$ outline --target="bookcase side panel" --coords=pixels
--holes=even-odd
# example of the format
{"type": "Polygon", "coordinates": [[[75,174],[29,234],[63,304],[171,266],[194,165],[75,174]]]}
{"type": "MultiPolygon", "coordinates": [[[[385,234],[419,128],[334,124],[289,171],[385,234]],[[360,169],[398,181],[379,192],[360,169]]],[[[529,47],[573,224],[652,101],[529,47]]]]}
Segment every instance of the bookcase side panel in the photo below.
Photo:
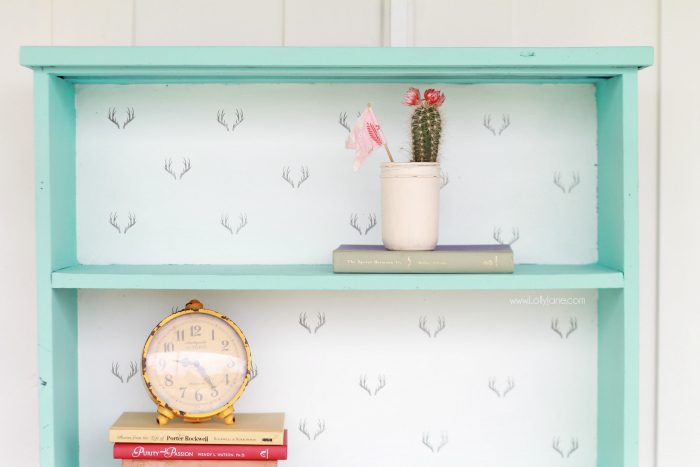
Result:
{"type": "Polygon", "coordinates": [[[599,247],[600,263],[624,271],[625,288],[620,290],[601,290],[599,302],[598,425],[598,466],[638,466],[639,368],[638,212],[637,144],[637,94],[636,71],[625,71],[620,76],[599,84],[597,94],[599,118],[599,247]]]}
{"type": "Polygon", "coordinates": [[[35,77],[36,180],[37,217],[37,284],[38,344],[40,455],[41,467],[78,466],[78,444],[77,331],[77,292],[73,289],[51,290],[51,271],[76,264],[75,219],[75,114],[73,85],[59,78],[43,72],[36,72],[35,77]]]}
{"type": "Polygon", "coordinates": [[[597,133],[598,159],[598,246],[600,263],[619,270],[623,270],[624,221],[623,176],[623,141],[622,80],[619,76],[599,82],[596,86],[596,98],[598,122],[597,133]]]}
{"type": "Polygon", "coordinates": [[[597,419],[598,445],[597,466],[602,467],[614,466],[633,467],[638,466],[638,366],[639,362],[638,339],[638,315],[634,306],[637,299],[624,289],[607,289],[599,291],[598,336],[598,415],[597,419]]]}
{"type": "Polygon", "coordinates": [[[624,277],[625,281],[624,296],[625,311],[624,318],[625,339],[624,406],[624,443],[625,467],[637,467],[639,462],[638,458],[639,430],[639,225],[639,208],[638,193],[639,189],[638,170],[638,94],[636,71],[627,71],[622,75],[623,85],[623,108],[624,122],[622,135],[623,139],[624,183],[624,277]]]}

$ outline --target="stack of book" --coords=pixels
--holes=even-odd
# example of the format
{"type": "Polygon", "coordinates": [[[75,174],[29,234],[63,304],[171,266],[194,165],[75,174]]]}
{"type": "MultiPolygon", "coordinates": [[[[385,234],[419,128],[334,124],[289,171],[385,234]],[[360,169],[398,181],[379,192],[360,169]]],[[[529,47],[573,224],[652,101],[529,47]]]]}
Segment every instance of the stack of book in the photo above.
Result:
{"type": "Polygon", "coordinates": [[[333,252],[333,271],[337,273],[512,273],[514,269],[513,251],[509,245],[495,244],[497,245],[439,245],[434,250],[426,251],[394,251],[385,249],[382,245],[342,245],[333,252]]]}
{"type": "Polygon", "coordinates": [[[220,421],[189,423],[176,418],[164,426],[158,426],[153,412],[124,412],[109,430],[109,440],[114,443],[114,459],[122,459],[122,467],[276,467],[278,461],[287,459],[287,433],[284,427],[284,413],[236,413],[234,425],[226,425],[220,421]]]}

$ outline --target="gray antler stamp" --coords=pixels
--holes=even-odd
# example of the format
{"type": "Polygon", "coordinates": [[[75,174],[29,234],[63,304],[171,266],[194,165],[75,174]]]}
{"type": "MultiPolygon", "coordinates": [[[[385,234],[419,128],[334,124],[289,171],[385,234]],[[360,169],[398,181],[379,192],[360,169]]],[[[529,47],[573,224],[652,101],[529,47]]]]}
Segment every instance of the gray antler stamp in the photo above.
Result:
{"type": "Polygon", "coordinates": [[[502,114],[501,122],[497,130],[492,121],[491,114],[485,114],[482,121],[482,125],[494,136],[499,136],[509,127],[511,123],[509,114],[502,114]]]}
{"type": "Polygon", "coordinates": [[[377,383],[372,388],[367,382],[367,378],[366,374],[359,377],[359,385],[363,390],[367,392],[370,397],[375,396],[386,386],[386,377],[382,374],[378,375],[377,379],[377,383]]]}
{"type": "Polygon", "coordinates": [[[307,423],[306,419],[300,419],[298,429],[309,441],[315,441],[321,434],[325,432],[326,428],[326,422],[322,419],[318,419],[316,429],[312,432],[307,427],[307,423]]]}
{"type": "Polygon", "coordinates": [[[135,113],[133,108],[126,108],[126,117],[124,121],[120,124],[118,119],[116,116],[116,108],[110,107],[107,114],[108,120],[114,124],[118,129],[125,129],[128,124],[135,119],[135,113]]]}
{"type": "Polygon", "coordinates": [[[502,232],[500,227],[495,227],[493,231],[493,239],[498,243],[504,245],[511,245],[518,241],[520,237],[519,229],[516,227],[513,228],[511,233],[512,233],[510,240],[504,240],[502,237],[502,232]]]}
{"type": "Polygon", "coordinates": [[[283,166],[282,171],[282,178],[285,182],[289,184],[292,189],[297,189],[301,187],[301,185],[309,179],[310,173],[308,166],[300,166],[300,175],[296,181],[294,179],[291,174],[291,167],[287,166],[283,166]]]}
{"type": "Polygon", "coordinates": [[[239,213],[239,220],[237,225],[232,225],[229,219],[228,214],[222,214],[220,220],[220,225],[228,231],[232,235],[237,235],[247,226],[248,222],[248,217],[246,213],[239,213]]]}
{"type": "Polygon", "coordinates": [[[306,312],[302,312],[299,316],[298,323],[301,326],[306,329],[309,334],[315,334],[322,327],[326,324],[326,317],[325,313],[321,312],[317,313],[317,320],[312,331],[312,327],[308,321],[306,312]]]}
{"type": "Polygon", "coordinates": [[[163,169],[175,180],[182,179],[185,174],[191,170],[191,162],[189,158],[183,158],[182,164],[182,168],[179,172],[179,177],[178,172],[174,169],[173,165],[172,158],[168,158],[170,159],[165,159],[163,169]]]}
{"type": "Polygon", "coordinates": [[[431,436],[429,432],[424,432],[422,436],[422,441],[421,439],[422,444],[428,448],[433,454],[438,454],[443,447],[447,445],[449,441],[447,432],[442,432],[440,437],[440,441],[436,444],[431,441],[431,436]]]}
{"type": "Polygon", "coordinates": [[[219,109],[217,113],[217,122],[226,129],[227,132],[233,132],[244,120],[244,115],[242,110],[237,108],[235,111],[235,118],[230,125],[226,120],[226,113],[224,109],[219,109]]]}
{"type": "Polygon", "coordinates": [[[350,215],[349,225],[361,236],[366,235],[377,225],[377,219],[376,214],[370,212],[367,216],[367,221],[364,226],[360,225],[359,216],[358,214],[354,213],[350,215]]]}
{"type": "Polygon", "coordinates": [[[427,323],[427,317],[422,315],[419,319],[419,328],[430,338],[435,338],[441,332],[445,329],[446,325],[446,319],[442,316],[437,317],[437,325],[434,331],[430,330],[427,323]]]}
{"type": "Polygon", "coordinates": [[[118,234],[126,234],[136,223],[136,217],[134,213],[130,212],[128,215],[128,221],[127,225],[122,228],[119,222],[117,212],[111,212],[109,218],[109,224],[116,230],[118,234]]]}
{"type": "Polygon", "coordinates": [[[575,332],[578,328],[578,322],[576,317],[570,317],[569,322],[569,327],[568,331],[564,334],[560,329],[559,324],[559,319],[555,317],[551,319],[550,327],[552,331],[559,335],[560,339],[568,339],[571,334],[575,332]]]}
{"type": "Polygon", "coordinates": [[[135,361],[130,361],[129,370],[125,377],[121,372],[119,362],[114,361],[116,362],[112,362],[111,373],[116,378],[122,383],[126,384],[137,374],[138,370],[138,363],[135,361]]]}
{"type": "Polygon", "coordinates": [[[561,179],[561,172],[554,172],[553,177],[553,184],[561,190],[562,194],[566,194],[571,193],[572,190],[579,185],[581,181],[579,172],[572,172],[571,181],[568,186],[563,183],[561,179]]]}
{"type": "Polygon", "coordinates": [[[488,383],[488,388],[499,398],[505,398],[515,387],[515,382],[513,377],[508,377],[506,383],[505,387],[501,390],[499,390],[496,378],[494,377],[490,377],[488,383]]]}

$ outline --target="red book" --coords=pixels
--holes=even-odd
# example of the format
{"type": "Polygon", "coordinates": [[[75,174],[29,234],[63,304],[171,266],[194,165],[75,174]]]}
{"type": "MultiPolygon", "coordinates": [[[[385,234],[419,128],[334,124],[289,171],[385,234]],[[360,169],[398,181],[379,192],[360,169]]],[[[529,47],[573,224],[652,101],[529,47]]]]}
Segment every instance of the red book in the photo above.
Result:
{"type": "Polygon", "coordinates": [[[257,461],[264,460],[287,460],[287,430],[284,430],[284,444],[279,446],[230,445],[184,444],[157,444],[135,443],[114,443],[113,454],[114,459],[155,459],[178,460],[253,460],[257,461]]]}
{"type": "Polygon", "coordinates": [[[188,460],[164,460],[148,459],[144,460],[134,459],[126,459],[122,461],[122,467],[209,467],[210,464],[215,463],[219,467],[276,467],[278,462],[274,461],[244,460],[226,460],[210,461],[188,460]]]}

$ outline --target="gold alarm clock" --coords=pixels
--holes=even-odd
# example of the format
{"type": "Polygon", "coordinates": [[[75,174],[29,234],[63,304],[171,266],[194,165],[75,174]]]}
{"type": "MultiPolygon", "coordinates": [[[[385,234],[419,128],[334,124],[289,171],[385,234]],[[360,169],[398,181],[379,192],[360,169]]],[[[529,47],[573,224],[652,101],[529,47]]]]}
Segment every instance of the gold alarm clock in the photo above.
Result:
{"type": "Polygon", "coordinates": [[[150,397],[157,405],[157,420],[159,425],[164,425],[177,416],[188,422],[198,422],[207,421],[216,416],[224,420],[226,424],[234,424],[233,405],[241,396],[251,377],[252,366],[250,349],[246,338],[238,326],[223,314],[207,309],[197,300],[191,300],[184,309],[173,313],[159,322],[151,332],[144,345],[142,359],[142,375],[150,397]]]}

